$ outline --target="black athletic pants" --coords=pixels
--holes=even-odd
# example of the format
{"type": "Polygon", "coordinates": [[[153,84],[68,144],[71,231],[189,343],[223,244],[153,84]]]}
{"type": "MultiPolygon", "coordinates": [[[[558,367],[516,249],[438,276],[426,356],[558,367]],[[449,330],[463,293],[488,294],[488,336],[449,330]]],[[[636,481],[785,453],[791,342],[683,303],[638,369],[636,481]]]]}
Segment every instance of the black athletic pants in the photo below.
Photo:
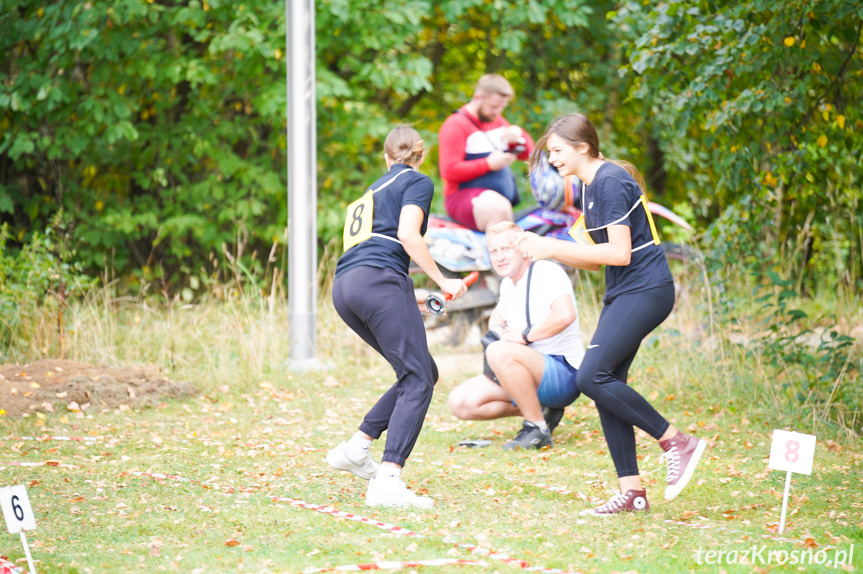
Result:
{"type": "Polygon", "coordinates": [[[595,333],[578,370],[576,380],[578,389],[596,403],[608,447],[619,477],[638,475],[634,425],[658,440],[670,425],[641,395],[626,384],[628,371],[642,340],[669,315],[674,303],[674,287],[670,284],[643,292],[620,295],[603,307],[595,333]]]}
{"type": "Polygon", "coordinates": [[[390,269],[362,266],[352,268],[336,277],[333,287],[333,302],[338,313],[348,326],[387,360],[394,369],[397,379],[394,385],[383,395],[366,415],[359,430],[376,439],[389,428],[382,460],[403,466],[415,445],[431,400],[434,386],[438,378],[438,370],[428,348],[424,325],[415,298],[412,280],[406,275],[390,269]]]}

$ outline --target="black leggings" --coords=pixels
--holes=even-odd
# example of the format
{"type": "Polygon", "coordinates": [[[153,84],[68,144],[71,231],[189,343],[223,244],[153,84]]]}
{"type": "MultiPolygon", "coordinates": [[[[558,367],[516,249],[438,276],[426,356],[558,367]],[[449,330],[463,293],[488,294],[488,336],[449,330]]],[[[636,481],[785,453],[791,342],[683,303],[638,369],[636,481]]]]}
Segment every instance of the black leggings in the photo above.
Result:
{"type": "Polygon", "coordinates": [[[670,284],[642,292],[619,295],[602,309],[597,328],[578,371],[576,380],[578,389],[595,402],[610,453],[619,477],[638,475],[634,425],[659,440],[669,426],[669,422],[656,411],[641,395],[626,384],[628,371],[642,340],[669,315],[674,303],[674,286],[670,284]]]}
{"type": "Polygon", "coordinates": [[[428,348],[424,325],[415,297],[412,280],[406,275],[390,269],[362,266],[351,269],[337,276],[334,282],[332,295],[335,308],[347,325],[388,361],[395,371],[397,379],[395,383],[377,402],[366,415],[359,430],[376,439],[389,428],[382,460],[403,466],[415,445],[431,400],[434,386],[438,378],[438,370],[428,348]]]}

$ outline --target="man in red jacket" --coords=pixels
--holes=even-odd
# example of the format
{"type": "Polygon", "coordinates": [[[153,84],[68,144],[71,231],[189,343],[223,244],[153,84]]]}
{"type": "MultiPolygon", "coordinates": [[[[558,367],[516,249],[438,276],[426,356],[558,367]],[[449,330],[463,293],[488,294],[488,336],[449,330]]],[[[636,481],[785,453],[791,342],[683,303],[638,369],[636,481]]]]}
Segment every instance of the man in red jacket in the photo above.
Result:
{"type": "Polygon", "coordinates": [[[506,79],[497,74],[487,74],[480,78],[470,102],[451,115],[442,125],[439,132],[439,169],[444,182],[445,210],[454,220],[472,229],[483,231],[500,221],[513,221],[512,207],[518,204],[519,198],[515,178],[509,166],[514,160],[527,160],[534,146],[532,138],[520,127],[511,125],[500,115],[514,94],[512,87],[506,79]]]}

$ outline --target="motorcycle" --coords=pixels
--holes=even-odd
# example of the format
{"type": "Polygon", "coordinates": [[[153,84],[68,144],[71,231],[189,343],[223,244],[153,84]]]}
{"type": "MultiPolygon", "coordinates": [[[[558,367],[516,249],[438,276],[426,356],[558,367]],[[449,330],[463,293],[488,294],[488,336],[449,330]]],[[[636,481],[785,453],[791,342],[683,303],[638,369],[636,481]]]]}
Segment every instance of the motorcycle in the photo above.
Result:
{"type": "MultiPolygon", "coordinates": [[[[463,342],[471,326],[475,323],[479,325],[480,333],[486,331],[488,319],[497,303],[500,283],[500,279],[493,271],[484,233],[472,230],[457,223],[445,215],[431,213],[429,219],[427,231],[424,237],[433,258],[443,273],[450,277],[461,277],[470,272],[479,271],[479,279],[462,297],[448,304],[446,317],[429,317],[426,322],[427,329],[449,324],[453,327],[447,339],[448,344],[457,345],[463,342]]],[[[568,206],[557,211],[539,206],[527,208],[514,214],[515,223],[523,229],[540,235],[570,241],[574,241],[568,233],[582,213],[576,190],[574,203],[580,207],[568,206]]],[[[694,230],[685,220],[666,207],[654,202],[648,202],[650,212],[688,231],[694,230]]],[[[694,258],[696,254],[687,246],[662,242],[661,246],[669,259],[686,260],[694,258]]],[[[427,289],[416,289],[417,301],[424,300],[429,293],[427,289]]],[[[420,268],[413,266],[410,273],[421,273],[420,268]]]]}

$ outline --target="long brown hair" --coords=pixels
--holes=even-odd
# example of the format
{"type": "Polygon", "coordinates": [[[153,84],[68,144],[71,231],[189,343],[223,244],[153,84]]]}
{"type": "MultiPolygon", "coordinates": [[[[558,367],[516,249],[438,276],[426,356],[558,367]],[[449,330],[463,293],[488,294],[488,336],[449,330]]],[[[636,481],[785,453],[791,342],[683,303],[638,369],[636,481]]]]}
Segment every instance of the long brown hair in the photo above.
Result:
{"type": "Polygon", "coordinates": [[[643,176],[633,164],[625,160],[605,158],[600,151],[598,134],[594,125],[583,113],[572,113],[554,120],[550,123],[545,132],[537,141],[528,161],[531,172],[538,168],[542,152],[546,150],[548,139],[554,133],[572,147],[583,143],[588,145],[588,153],[591,157],[606,160],[616,164],[625,169],[636,182],[644,193],[646,190],[646,183],[643,176]]]}

